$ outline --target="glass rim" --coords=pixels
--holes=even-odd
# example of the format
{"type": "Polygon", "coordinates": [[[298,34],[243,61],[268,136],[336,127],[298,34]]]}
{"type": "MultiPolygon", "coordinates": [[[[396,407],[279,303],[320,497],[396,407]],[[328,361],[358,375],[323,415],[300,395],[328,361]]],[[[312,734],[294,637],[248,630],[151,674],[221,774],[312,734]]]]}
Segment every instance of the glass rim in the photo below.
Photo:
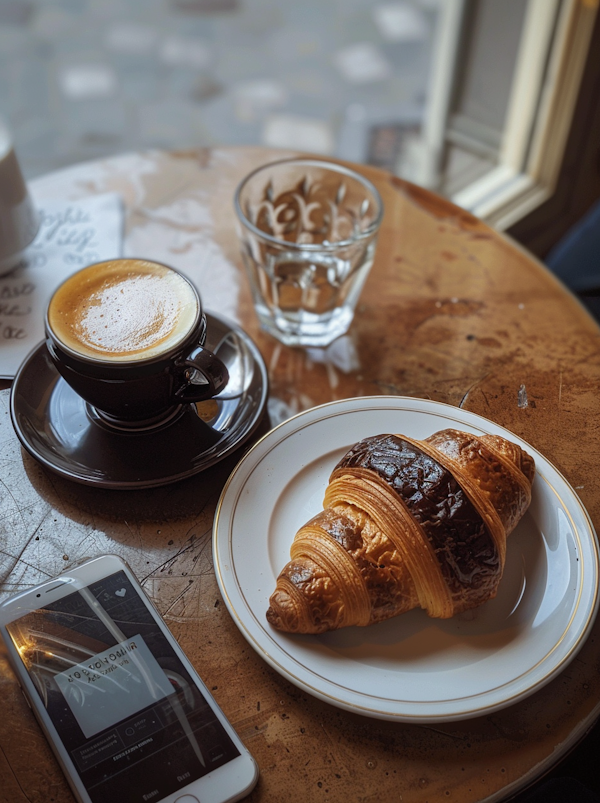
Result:
{"type": "Polygon", "coordinates": [[[306,157],[290,157],[261,165],[253,170],[243,178],[237,187],[234,196],[234,208],[239,221],[247,229],[260,238],[275,245],[284,247],[289,250],[308,251],[333,251],[354,244],[370,237],[378,231],[385,211],[380,193],[372,182],[361,174],[342,164],[323,159],[306,157]],[[377,205],[377,212],[373,221],[366,229],[355,236],[334,242],[320,243],[297,243],[284,240],[262,231],[249,220],[243,210],[240,201],[241,193],[248,182],[259,173],[264,170],[285,164],[289,164],[322,167],[336,173],[340,173],[356,180],[371,193],[377,205]]]}

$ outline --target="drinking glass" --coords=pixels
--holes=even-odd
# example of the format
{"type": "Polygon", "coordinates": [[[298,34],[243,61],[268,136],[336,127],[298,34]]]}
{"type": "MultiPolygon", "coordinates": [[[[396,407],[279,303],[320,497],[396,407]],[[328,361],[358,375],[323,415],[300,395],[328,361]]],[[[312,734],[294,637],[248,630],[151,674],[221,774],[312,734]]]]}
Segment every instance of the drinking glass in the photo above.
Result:
{"type": "Polygon", "coordinates": [[[373,262],[383,207],[379,193],[370,181],[347,167],[323,160],[304,158],[283,160],[265,165],[250,173],[237,188],[234,200],[243,257],[248,274],[256,311],[262,327],[273,336],[289,346],[325,346],[347,331],[353,319],[357,302],[373,262]]]}

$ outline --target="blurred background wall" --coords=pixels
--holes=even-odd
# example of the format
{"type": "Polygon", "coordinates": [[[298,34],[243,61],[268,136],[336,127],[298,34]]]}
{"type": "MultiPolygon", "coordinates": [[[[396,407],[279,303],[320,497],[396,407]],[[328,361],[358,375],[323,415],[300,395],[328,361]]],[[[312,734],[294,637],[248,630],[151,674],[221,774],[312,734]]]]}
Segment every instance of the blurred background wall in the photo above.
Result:
{"type": "Polygon", "coordinates": [[[600,69],[597,0],[0,0],[0,113],[9,124],[26,178],[31,178],[72,163],[145,148],[181,149],[219,145],[258,145],[291,148],[379,166],[440,192],[518,239],[542,257],[600,195],[599,119],[600,69]]]}

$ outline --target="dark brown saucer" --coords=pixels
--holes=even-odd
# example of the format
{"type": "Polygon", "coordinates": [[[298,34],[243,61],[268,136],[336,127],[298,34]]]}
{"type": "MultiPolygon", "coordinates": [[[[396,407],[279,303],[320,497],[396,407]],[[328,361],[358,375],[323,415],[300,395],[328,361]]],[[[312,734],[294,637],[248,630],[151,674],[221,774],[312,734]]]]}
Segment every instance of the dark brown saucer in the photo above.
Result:
{"type": "Polygon", "coordinates": [[[35,458],[48,468],[69,479],[88,485],[117,489],[134,489],[163,485],[191,476],[222,460],[249,439],[257,428],[265,411],[268,393],[268,376],[261,354],[249,336],[237,326],[213,314],[206,313],[208,328],[206,344],[227,366],[231,378],[224,391],[212,400],[182,406],[161,422],[142,428],[122,427],[103,418],[72,389],[56,371],[44,342],[39,344],[24,361],[17,372],[11,391],[10,406],[12,422],[22,446],[35,458]]]}

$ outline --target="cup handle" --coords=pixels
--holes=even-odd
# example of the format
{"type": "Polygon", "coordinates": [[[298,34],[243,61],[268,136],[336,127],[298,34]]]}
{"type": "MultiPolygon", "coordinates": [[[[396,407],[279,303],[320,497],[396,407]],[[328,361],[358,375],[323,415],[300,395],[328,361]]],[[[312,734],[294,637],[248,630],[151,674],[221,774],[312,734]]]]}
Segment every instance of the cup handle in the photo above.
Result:
{"type": "Polygon", "coordinates": [[[222,391],[229,381],[229,372],[225,365],[217,356],[207,349],[199,346],[194,349],[189,356],[178,363],[181,368],[192,368],[201,373],[207,381],[204,385],[195,385],[189,382],[176,391],[176,397],[182,402],[197,402],[212,398],[222,391]]]}

